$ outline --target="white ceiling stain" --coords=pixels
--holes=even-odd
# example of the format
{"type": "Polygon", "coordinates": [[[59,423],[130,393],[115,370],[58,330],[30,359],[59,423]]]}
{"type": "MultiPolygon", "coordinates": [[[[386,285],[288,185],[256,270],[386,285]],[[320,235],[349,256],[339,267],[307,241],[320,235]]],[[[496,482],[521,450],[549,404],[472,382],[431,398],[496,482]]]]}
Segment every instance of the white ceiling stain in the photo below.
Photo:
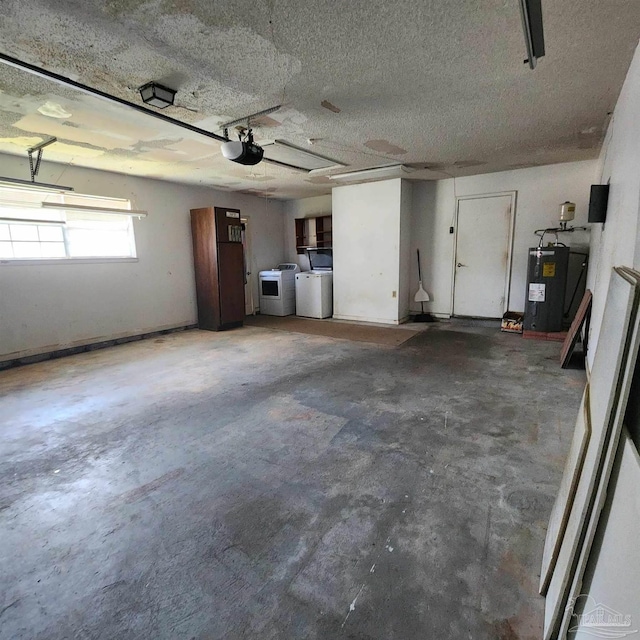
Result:
{"type": "Polygon", "coordinates": [[[102,156],[105,152],[100,149],[91,148],[68,144],[64,143],[56,142],[56,150],[60,155],[69,157],[70,159],[77,160],[95,158],[102,156]]]}
{"type": "Polygon", "coordinates": [[[20,136],[22,137],[6,138],[0,138],[0,149],[6,150],[10,153],[23,152],[24,150],[26,156],[26,150],[38,144],[44,140],[42,137],[34,137],[20,136]]]}
{"type": "Polygon", "coordinates": [[[219,145],[216,141],[212,140],[207,143],[203,143],[195,140],[184,139],[166,146],[167,149],[176,151],[184,154],[185,159],[192,161],[196,161],[202,159],[220,155],[219,145]]]}
{"type": "Polygon", "coordinates": [[[370,149],[391,155],[403,155],[408,153],[406,149],[403,149],[385,140],[369,140],[371,141],[365,142],[364,146],[370,149]]]}
{"type": "Polygon", "coordinates": [[[154,149],[154,150],[141,152],[138,157],[145,160],[162,163],[178,163],[184,160],[189,160],[187,154],[173,150],[154,149]]]}
{"type": "MultiPolygon", "coordinates": [[[[152,140],[158,136],[158,131],[155,127],[154,122],[147,117],[137,114],[135,119],[131,117],[122,118],[121,109],[107,111],[103,105],[101,112],[96,112],[94,105],[87,105],[87,107],[77,108],[72,116],[70,121],[83,129],[89,129],[96,133],[107,135],[114,138],[119,138],[126,141],[133,140],[152,140]]],[[[173,137],[178,138],[182,137],[182,133],[178,130],[173,132],[173,137]]]]}
{"type": "Polygon", "coordinates": [[[87,128],[80,128],[72,127],[67,124],[35,113],[27,115],[14,123],[14,127],[26,132],[34,132],[57,137],[62,140],[84,143],[107,150],[124,149],[135,143],[136,139],[124,136],[114,129],[113,135],[87,128]]]}
{"type": "MultiPolygon", "coordinates": [[[[352,0],[337,7],[332,1],[273,0],[267,4],[246,0],[151,0],[30,0],[4,0],[0,21],[0,51],[140,105],[138,87],[153,79],[177,90],[176,104],[162,113],[219,134],[221,124],[281,104],[283,108],[254,123],[257,141],[280,139],[341,161],[354,170],[400,161],[417,168],[410,179],[430,179],[597,157],[609,111],[613,109],[640,33],[640,4],[635,0],[543,0],[547,55],[533,72],[522,62],[525,52],[517,2],[500,0],[441,2],[434,0],[352,0]],[[318,139],[311,149],[306,140],[318,139]]],[[[222,158],[216,141],[3,65],[0,74],[0,152],[25,155],[28,147],[52,135],[60,140],[44,151],[47,160],[285,198],[329,193],[331,186],[326,174],[311,176],[270,165],[253,173],[222,158]]]]}
{"type": "Polygon", "coordinates": [[[38,107],[37,111],[43,115],[49,117],[61,119],[71,118],[72,114],[64,109],[61,105],[55,102],[48,100],[42,106],[38,107]]]}

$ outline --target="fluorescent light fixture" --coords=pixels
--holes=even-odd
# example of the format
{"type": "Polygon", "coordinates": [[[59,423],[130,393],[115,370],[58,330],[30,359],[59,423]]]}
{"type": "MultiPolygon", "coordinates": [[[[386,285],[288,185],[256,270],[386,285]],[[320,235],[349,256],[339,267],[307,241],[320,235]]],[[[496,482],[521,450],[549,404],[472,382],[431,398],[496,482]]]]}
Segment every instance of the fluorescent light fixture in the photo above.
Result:
{"type": "Polygon", "coordinates": [[[53,211],[70,211],[106,214],[126,215],[140,218],[148,216],[146,211],[114,206],[101,206],[112,202],[116,205],[129,204],[128,200],[74,193],[72,188],[59,188],[55,185],[39,185],[24,181],[17,181],[0,178],[0,205],[7,208],[46,209],[53,211]],[[45,199],[52,196],[68,202],[49,202],[45,199]],[[88,202],[94,201],[97,204],[75,204],[73,199],[88,202]]]}
{"type": "Polygon", "coordinates": [[[66,221],[50,220],[44,220],[28,218],[0,218],[0,222],[12,224],[15,223],[24,223],[31,224],[57,226],[66,224],[66,221]]]}
{"type": "Polygon", "coordinates": [[[522,22],[528,58],[525,62],[532,69],[536,68],[537,60],[545,55],[545,47],[543,25],[541,0],[520,0],[520,5],[522,22]]]}
{"type": "Polygon", "coordinates": [[[384,166],[338,174],[330,175],[330,179],[337,181],[351,182],[377,180],[406,177],[406,175],[411,173],[416,170],[401,164],[393,164],[384,166]]]}
{"type": "Polygon", "coordinates": [[[33,189],[44,190],[57,193],[69,192],[73,192],[75,188],[46,183],[32,182],[29,180],[24,180],[4,177],[0,177],[0,186],[20,187],[24,188],[33,189]]]}
{"type": "Polygon", "coordinates": [[[92,213],[107,214],[129,215],[140,218],[145,217],[148,215],[147,211],[116,208],[99,207],[56,203],[43,202],[41,206],[45,209],[60,210],[84,212],[92,213]]]}
{"type": "Polygon", "coordinates": [[[274,140],[260,144],[264,150],[264,159],[278,165],[288,168],[308,172],[348,166],[337,161],[298,147],[282,140],[274,140]]]}
{"type": "Polygon", "coordinates": [[[34,202],[14,200],[5,200],[0,194],[0,206],[8,208],[38,209],[42,208],[42,202],[34,202]]]}
{"type": "Polygon", "coordinates": [[[162,109],[167,107],[173,105],[176,91],[154,82],[150,82],[139,88],[139,90],[142,100],[147,104],[162,109]]]}

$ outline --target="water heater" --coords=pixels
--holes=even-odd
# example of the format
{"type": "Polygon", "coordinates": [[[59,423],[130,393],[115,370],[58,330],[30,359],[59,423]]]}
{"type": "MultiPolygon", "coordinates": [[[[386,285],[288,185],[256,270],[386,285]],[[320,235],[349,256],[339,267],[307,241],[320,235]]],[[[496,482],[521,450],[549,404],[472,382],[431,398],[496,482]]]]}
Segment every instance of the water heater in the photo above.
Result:
{"type": "Polygon", "coordinates": [[[524,323],[524,330],[544,332],[554,332],[561,331],[563,327],[563,318],[570,248],[562,246],[539,247],[529,249],[527,284],[524,323]]]}

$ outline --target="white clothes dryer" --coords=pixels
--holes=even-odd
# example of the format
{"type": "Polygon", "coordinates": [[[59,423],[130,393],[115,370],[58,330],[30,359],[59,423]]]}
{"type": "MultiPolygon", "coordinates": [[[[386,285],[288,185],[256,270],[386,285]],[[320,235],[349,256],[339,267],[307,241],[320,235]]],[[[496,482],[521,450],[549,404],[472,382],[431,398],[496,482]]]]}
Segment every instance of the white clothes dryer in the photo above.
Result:
{"type": "Polygon", "coordinates": [[[260,313],[265,315],[284,316],[295,314],[295,273],[301,271],[296,263],[281,263],[277,268],[259,272],[259,287],[260,313]]]}

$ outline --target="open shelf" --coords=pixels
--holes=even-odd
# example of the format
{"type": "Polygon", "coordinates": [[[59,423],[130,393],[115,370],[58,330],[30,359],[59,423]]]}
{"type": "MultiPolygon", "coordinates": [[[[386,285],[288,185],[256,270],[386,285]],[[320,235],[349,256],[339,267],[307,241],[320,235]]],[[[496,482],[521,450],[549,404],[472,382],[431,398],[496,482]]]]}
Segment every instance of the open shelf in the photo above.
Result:
{"type": "Polygon", "coordinates": [[[307,218],[301,218],[295,219],[296,245],[297,254],[304,254],[306,247],[328,248],[332,246],[332,215],[325,215],[307,218]]]}

